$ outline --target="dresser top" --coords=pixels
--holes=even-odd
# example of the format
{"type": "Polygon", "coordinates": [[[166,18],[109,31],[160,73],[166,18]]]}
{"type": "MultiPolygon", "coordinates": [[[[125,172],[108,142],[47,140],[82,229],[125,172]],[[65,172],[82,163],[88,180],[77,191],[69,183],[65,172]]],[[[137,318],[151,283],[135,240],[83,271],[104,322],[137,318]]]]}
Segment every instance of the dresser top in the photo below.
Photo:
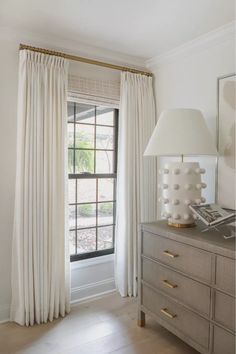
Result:
{"type": "Polygon", "coordinates": [[[231,258],[236,259],[235,244],[235,238],[226,239],[215,230],[210,230],[203,233],[200,231],[205,228],[199,225],[199,223],[196,227],[188,228],[175,228],[167,225],[167,220],[160,220],[160,221],[142,224],[142,230],[146,231],[180,242],[214,253],[231,258]]]}

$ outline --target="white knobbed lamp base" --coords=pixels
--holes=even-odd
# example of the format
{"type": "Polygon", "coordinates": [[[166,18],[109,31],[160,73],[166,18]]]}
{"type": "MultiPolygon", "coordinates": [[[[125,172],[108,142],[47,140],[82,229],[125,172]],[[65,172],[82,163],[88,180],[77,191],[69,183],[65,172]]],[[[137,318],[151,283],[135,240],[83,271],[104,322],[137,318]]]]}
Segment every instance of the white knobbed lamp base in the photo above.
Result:
{"type": "Polygon", "coordinates": [[[195,221],[189,207],[190,204],[199,204],[205,202],[205,199],[201,197],[201,190],[206,187],[206,184],[201,182],[201,174],[205,173],[205,170],[200,168],[198,162],[173,162],[165,165],[164,169],[159,171],[163,176],[163,183],[158,186],[162,189],[161,203],[163,203],[164,209],[162,216],[168,220],[168,224],[178,227],[189,227],[194,225],[195,221]]]}

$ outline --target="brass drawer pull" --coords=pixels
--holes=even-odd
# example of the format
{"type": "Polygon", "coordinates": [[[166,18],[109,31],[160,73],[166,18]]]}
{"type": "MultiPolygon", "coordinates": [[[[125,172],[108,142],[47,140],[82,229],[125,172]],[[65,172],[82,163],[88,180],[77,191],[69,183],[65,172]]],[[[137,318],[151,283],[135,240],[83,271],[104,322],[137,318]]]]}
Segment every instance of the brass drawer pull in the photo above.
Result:
{"type": "Polygon", "coordinates": [[[175,258],[178,257],[178,254],[174,254],[167,250],[166,250],[162,253],[165,255],[171,258],[175,258]]]}
{"type": "Polygon", "coordinates": [[[168,317],[172,319],[176,318],[178,316],[175,314],[171,314],[170,311],[169,313],[167,308],[163,308],[162,310],[161,308],[161,312],[168,317]]]}
{"type": "Polygon", "coordinates": [[[178,285],[176,284],[172,284],[167,280],[165,279],[161,281],[168,287],[173,289],[178,287],[178,285]]]}

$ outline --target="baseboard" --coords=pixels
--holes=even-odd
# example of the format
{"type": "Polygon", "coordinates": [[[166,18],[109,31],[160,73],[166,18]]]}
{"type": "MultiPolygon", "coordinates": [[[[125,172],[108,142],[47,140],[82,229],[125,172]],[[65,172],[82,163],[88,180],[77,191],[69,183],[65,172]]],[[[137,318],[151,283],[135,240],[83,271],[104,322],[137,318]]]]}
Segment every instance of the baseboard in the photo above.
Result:
{"type": "Polygon", "coordinates": [[[112,289],[114,290],[109,290],[102,293],[96,294],[72,301],[71,300],[71,305],[72,307],[77,305],[89,302],[100,299],[106,296],[113,294],[117,292],[117,289],[112,289]]]}
{"type": "Polygon", "coordinates": [[[5,318],[7,319],[0,320],[0,324],[2,324],[10,322],[10,318],[5,318]]]}
{"type": "Polygon", "coordinates": [[[115,282],[114,278],[109,278],[107,279],[82,286],[74,288],[71,289],[71,304],[75,304],[92,300],[94,300],[108,294],[112,293],[116,291],[115,282]]]}
{"type": "Polygon", "coordinates": [[[5,323],[10,321],[9,314],[10,316],[10,305],[6,305],[4,306],[0,306],[0,324],[5,323]]]}

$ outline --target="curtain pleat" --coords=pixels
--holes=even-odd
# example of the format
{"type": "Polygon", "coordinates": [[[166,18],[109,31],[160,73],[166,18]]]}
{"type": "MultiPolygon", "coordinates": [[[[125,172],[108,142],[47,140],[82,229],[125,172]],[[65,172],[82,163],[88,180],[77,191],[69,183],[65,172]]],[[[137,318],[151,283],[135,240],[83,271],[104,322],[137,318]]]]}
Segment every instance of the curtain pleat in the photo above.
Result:
{"type": "Polygon", "coordinates": [[[68,64],[65,59],[33,52],[23,49],[20,53],[18,99],[17,136],[17,157],[15,199],[15,209],[12,256],[12,291],[11,320],[23,325],[30,325],[51,321],[59,316],[63,316],[70,311],[70,288],[69,256],[67,241],[67,198],[66,175],[67,158],[66,149],[66,111],[68,68],[68,64]]]}
{"type": "Polygon", "coordinates": [[[121,95],[119,121],[118,162],[117,191],[116,243],[116,257],[115,268],[116,284],[119,291],[122,296],[137,296],[137,246],[140,229],[140,223],[156,220],[157,212],[156,159],[152,157],[143,157],[144,151],[155,126],[155,107],[152,82],[152,78],[141,75],[126,73],[121,73],[121,95]]]}

